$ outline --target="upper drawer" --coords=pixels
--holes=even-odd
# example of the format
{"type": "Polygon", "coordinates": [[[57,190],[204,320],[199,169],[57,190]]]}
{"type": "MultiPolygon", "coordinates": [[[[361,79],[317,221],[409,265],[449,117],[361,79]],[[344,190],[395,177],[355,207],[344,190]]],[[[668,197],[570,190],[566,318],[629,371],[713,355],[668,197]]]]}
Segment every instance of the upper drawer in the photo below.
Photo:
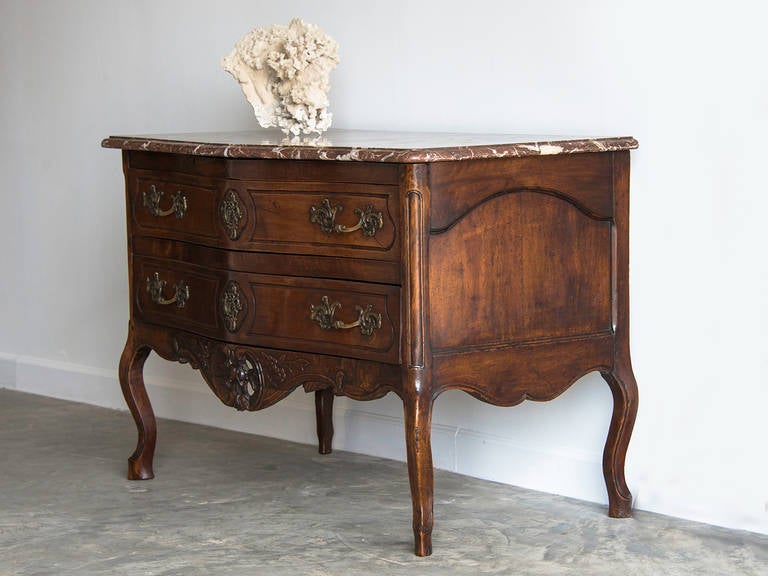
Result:
{"type": "Polygon", "coordinates": [[[172,177],[155,173],[131,171],[128,187],[134,234],[181,240],[230,249],[281,253],[344,256],[386,260],[399,260],[397,187],[386,185],[308,182],[266,182],[191,178],[180,175],[172,177]]]}

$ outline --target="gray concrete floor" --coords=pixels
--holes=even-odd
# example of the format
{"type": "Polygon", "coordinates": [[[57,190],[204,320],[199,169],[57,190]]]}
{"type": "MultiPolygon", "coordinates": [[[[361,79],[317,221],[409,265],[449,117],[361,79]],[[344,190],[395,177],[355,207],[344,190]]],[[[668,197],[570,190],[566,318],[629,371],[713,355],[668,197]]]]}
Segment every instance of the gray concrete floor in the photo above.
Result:
{"type": "Polygon", "coordinates": [[[437,471],[436,478],[434,553],[429,559],[412,555],[410,498],[405,464],[344,452],[321,457],[313,447],[172,421],[160,421],[154,481],[130,482],[125,479],[126,459],[135,443],[135,430],[129,414],[0,389],[0,575],[129,575],[331,575],[392,574],[396,575],[503,574],[530,575],[768,575],[768,536],[728,530],[643,512],[628,520],[609,519],[603,506],[437,471]]]}

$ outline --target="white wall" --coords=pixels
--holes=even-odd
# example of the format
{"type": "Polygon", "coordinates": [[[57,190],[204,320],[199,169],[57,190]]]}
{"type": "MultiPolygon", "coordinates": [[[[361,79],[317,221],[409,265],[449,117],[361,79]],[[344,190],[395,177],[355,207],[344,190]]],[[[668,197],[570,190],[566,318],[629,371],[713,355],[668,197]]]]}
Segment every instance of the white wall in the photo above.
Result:
{"type": "MultiPolygon", "coordinates": [[[[99,149],[100,138],[110,134],[246,129],[255,124],[235,82],[219,68],[219,60],[247,29],[300,17],[320,25],[340,42],[342,63],[333,76],[332,105],[336,127],[628,135],[638,137],[642,147],[632,155],[632,350],[642,403],[627,463],[628,480],[639,508],[768,534],[767,394],[766,229],[763,216],[768,212],[762,141],[768,131],[765,14],[759,2],[513,1],[330,1],[25,1],[0,1],[0,385],[122,408],[115,372],[128,321],[123,187],[119,152],[99,149]]],[[[612,406],[608,389],[597,376],[587,376],[557,401],[500,410],[453,391],[437,400],[434,445],[436,461],[442,468],[604,503],[599,457],[612,406]]],[[[222,406],[188,368],[150,360],[146,372],[158,414],[314,443],[312,397],[299,393],[260,414],[239,414],[222,406]]],[[[390,397],[369,404],[338,400],[336,447],[404,458],[399,401],[390,397]]]]}

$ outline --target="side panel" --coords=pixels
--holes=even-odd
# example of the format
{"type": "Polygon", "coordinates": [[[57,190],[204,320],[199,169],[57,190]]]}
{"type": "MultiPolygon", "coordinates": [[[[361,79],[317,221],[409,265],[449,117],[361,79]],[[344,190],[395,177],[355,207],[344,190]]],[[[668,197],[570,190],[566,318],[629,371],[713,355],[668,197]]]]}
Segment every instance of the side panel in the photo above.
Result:
{"type": "Polygon", "coordinates": [[[613,229],[613,159],[611,153],[552,158],[547,157],[470,162],[431,166],[432,211],[428,271],[429,293],[429,331],[436,391],[459,387],[493,404],[509,405],[528,399],[546,400],[556,396],[586,372],[611,368],[614,350],[615,260],[613,229]]]}
{"type": "Polygon", "coordinates": [[[524,341],[578,336],[611,332],[611,223],[607,221],[593,219],[565,200],[536,192],[518,192],[495,197],[474,209],[448,231],[430,236],[430,268],[432,345],[434,350],[504,345],[524,341]]]}
{"type": "Polygon", "coordinates": [[[611,153],[585,153],[579,154],[502,159],[488,159],[472,161],[435,163],[430,166],[430,186],[437,192],[432,202],[431,227],[433,231],[445,230],[469,211],[492,196],[512,191],[531,190],[554,194],[567,199],[587,213],[599,218],[610,218],[613,212],[612,185],[612,174],[613,166],[611,153]]]}

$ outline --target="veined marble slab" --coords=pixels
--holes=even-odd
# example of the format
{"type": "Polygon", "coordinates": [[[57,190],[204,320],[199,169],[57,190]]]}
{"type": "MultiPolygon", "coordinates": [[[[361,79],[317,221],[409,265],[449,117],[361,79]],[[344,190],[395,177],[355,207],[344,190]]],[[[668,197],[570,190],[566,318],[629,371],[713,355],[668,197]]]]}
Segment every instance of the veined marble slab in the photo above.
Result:
{"type": "Polygon", "coordinates": [[[281,131],[274,129],[262,129],[249,131],[125,136],[111,136],[102,141],[102,147],[234,158],[246,158],[414,163],[512,157],[617,151],[637,148],[638,142],[632,137],[574,137],[530,135],[397,132],[331,129],[320,137],[286,138],[281,131]]]}

